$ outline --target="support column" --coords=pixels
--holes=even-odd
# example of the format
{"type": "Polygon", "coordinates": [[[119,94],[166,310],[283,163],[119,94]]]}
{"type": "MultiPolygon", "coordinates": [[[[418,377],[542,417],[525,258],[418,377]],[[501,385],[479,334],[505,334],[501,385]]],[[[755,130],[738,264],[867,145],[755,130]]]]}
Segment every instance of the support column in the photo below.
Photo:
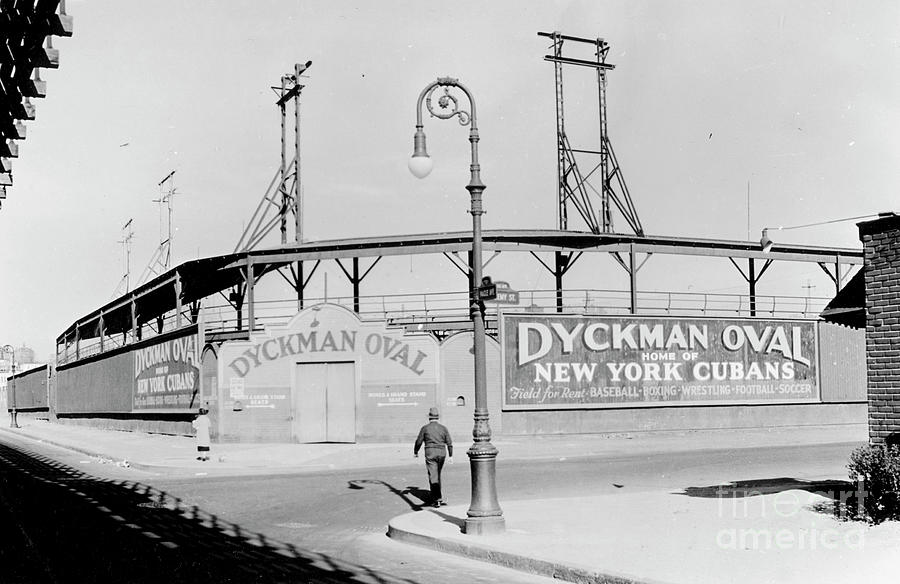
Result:
{"type": "Polygon", "coordinates": [[[288,196],[286,187],[287,173],[286,150],[286,105],[284,101],[285,94],[287,93],[287,84],[290,79],[286,76],[281,76],[281,90],[279,96],[279,105],[281,120],[281,150],[280,175],[280,184],[279,189],[281,205],[280,208],[280,222],[281,244],[285,245],[287,241],[287,206],[288,196]]]}
{"type": "Polygon", "coordinates": [[[360,288],[359,265],[359,259],[355,256],[352,260],[352,275],[353,294],[354,312],[358,315],[360,311],[360,288]]]}
{"type": "Polygon", "coordinates": [[[252,257],[247,256],[246,276],[247,290],[246,294],[247,306],[247,311],[248,331],[251,335],[255,326],[254,295],[254,291],[255,279],[253,261],[252,257]]]}
{"type": "Polygon", "coordinates": [[[298,310],[302,310],[304,307],[304,297],[305,285],[303,267],[303,262],[299,261],[297,263],[297,271],[296,286],[298,305],[298,310]]]}
{"type": "Polygon", "coordinates": [[[843,279],[841,273],[841,260],[840,255],[837,255],[835,261],[835,276],[834,280],[835,286],[835,294],[839,293],[842,287],[842,283],[843,279]]]}
{"type": "Polygon", "coordinates": [[[137,329],[137,315],[136,304],[133,295],[130,300],[131,331],[132,335],[132,342],[136,342],[138,340],[137,329]]]}
{"type": "Polygon", "coordinates": [[[637,276],[638,268],[636,260],[636,253],[634,244],[630,244],[629,249],[629,271],[630,307],[630,314],[636,314],[638,306],[637,295],[637,276]]]}
{"type": "Polygon", "coordinates": [[[175,289],[176,315],[176,327],[179,328],[182,326],[182,283],[179,272],[176,269],[175,276],[175,280],[174,285],[175,289]]]}
{"type": "Polygon", "coordinates": [[[301,182],[302,175],[301,168],[300,127],[300,92],[304,86],[300,86],[301,73],[310,64],[305,65],[295,64],[295,82],[298,88],[297,94],[294,99],[295,115],[295,142],[294,147],[295,151],[294,194],[295,240],[297,244],[303,243],[303,206],[301,182]]]}
{"type": "Polygon", "coordinates": [[[563,312],[563,277],[567,270],[570,258],[570,256],[559,251],[554,254],[555,257],[554,272],[556,300],[556,309],[558,313],[563,312]]]}
{"type": "Polygon", "coordinates": [[[756,317],[756,286],[757,280],[755,272],[755,262],[754,258],[748,258],[748,275],[749,297],[749,304],[750,306],[749,311],[750,317],[756,317]]]}

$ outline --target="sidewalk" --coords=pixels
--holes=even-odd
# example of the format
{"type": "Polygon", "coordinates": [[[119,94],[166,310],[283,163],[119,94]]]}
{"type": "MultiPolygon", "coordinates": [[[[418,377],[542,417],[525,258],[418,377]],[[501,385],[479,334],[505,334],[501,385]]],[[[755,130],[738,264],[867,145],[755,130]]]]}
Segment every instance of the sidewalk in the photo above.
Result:
{"type": "MultiPolygon", "coordinates": [[[[195,440],[190,437],[110,430],[20,418],[18,430],[0,426],[0,430],[77,451],[83,454],[151,471],[168,472],[180,470],[197,470],[247,473],[313,471],[328,469],[382,467],[412,462],[412,443],[306,444],[285,444],[217,443],[212,445],[210,463],[197,462],[195,440]]],[[[593,435],[497,436],[493,441],[504,460],[559,459],[628,453],[632,455],[715,449],[853,442],[864,442],[867,438],[864,427],[856,426],[817,426],[797,428],[723,430],[593,435]]],[[[464,452],[472,438],[458,439],[459,459],[465,459],[464,452]]]]}
{"type": "Polygon", "coordinates": [[[774,494],[740,498],[695,498],[673,493],[657,492],[574,498],[502,502],[507,532],[490,536],[466,536],[460,532],[466,516],[466,506],[431,509],[396,517],[389,523],[389,536],[399,540],[554,578],[578,583],[757,584],[855,583],[896,581],[900,562],[900,523],[895,522],[872,527],[862,523],[844,522],[811,507],[830,500],[803,490],[791,489],[774,494]]]}
{"type": "MultiPolygon", "coordinates": [[[[787,482],[749,497],[735,488],[718,495],[708,492],[661,491],[625,492],[607,495],[501,502],[506,522],[505,534],[478,537],[461,534],[467,506],[454,506],[405,514],[391,520],[387,532],[396,540],[574,582],[635,582],[681,584],[849,582],[882,581],[900,565],[900,523],[875,526],[840,521],[822,509],[830,499],[810,492],[816,488],[787,482]]],[[[192,438],[102,430],[27,420],[20,429],[3,431],[72,449],[105,461],[167,475],[189,473],[230,474],[292,472],[413,464],[410,444],[213,444],[211,462],[197,462],[192,438]]],[[[497,437],[494,441],[504,460],[561,459],[589,456],[649,455],[659,453],[772,446],[857,442],[866,441],[865,429],[858,426],[636,434],[523,437],[497,437]]],[[[800,478],[844,480],[844,475],[800,478]]]]}

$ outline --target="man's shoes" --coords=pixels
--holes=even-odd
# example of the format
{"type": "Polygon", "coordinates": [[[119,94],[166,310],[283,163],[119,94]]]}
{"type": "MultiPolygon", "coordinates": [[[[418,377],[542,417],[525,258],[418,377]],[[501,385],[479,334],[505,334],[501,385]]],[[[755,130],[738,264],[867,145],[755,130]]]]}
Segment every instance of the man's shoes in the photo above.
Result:
{"type": "Polygon", "coordinates": [[[438,506],[447,506],[447,502],[443,500],[439,500],[438,504],[440,505],[438,506]]]}

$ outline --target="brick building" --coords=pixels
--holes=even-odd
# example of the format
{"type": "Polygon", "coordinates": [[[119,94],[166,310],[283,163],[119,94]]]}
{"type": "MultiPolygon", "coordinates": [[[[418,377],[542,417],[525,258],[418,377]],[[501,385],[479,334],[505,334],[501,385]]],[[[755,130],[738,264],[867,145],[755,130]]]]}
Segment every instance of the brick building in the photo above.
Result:
{"type": "Polygon", "coordinates": [[[881,213],[877,219],[859,224],[859,234],[864,247],[865,277],[866,341],[869,437],[872,443],[883,443],[895,440],[900,431],[900,217],[893,213],[881,213]]]}

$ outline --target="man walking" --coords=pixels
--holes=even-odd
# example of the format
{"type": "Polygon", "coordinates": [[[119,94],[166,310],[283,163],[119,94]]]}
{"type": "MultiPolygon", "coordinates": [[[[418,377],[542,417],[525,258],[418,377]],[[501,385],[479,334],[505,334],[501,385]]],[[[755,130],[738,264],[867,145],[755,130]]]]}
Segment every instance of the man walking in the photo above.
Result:
{"type": "Polygon", "coordinates": [[[431,407],[428,414],[429,422],[420,429],[414,447],[414,457],[418,457],[419,450],[424,445],[425,460],[434,507],[446,505],[442,497],[441,482],[441,473],[445,460],[445,454],[452,465],[453,448],[452,441],[448,429],[437,421],[440,417],[437,407],[431,407]]]}

